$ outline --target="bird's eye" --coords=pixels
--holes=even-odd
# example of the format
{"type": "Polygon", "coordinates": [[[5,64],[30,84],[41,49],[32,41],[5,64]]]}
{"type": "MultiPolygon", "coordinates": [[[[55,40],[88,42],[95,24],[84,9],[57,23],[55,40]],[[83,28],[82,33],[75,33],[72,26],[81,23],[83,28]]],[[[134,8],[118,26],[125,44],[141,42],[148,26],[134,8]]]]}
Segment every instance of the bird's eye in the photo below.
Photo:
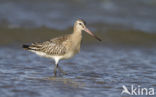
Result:
{"type": "Polygon", "coordinates": [[[82,25],[80,22],[79,25],[82,25]]]}

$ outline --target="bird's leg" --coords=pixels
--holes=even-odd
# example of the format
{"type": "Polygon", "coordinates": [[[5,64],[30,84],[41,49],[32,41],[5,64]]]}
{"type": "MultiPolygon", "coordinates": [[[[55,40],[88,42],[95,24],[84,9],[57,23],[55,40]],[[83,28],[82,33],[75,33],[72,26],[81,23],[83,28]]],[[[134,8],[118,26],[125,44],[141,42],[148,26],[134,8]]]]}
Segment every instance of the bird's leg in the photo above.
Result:
{"type": "Polygon", "coordinates": [[[55,65],[56,63],[54,71],[54,76],[57,76],[57,69],[59,69],[59,71],[65,75],[68,73],[65,72],[60,68],[58,62],[59,64],[59,60],[57,59],[55,59],[55,65]]]}
{"type": "Polygon", "coordinates": [[[57,65],[56,63],[54,70],[54,76],[58,75],[57,74],[58,63],[57,65]]]}
{"type": "Polygon", "coordinates": [[[60,66],[58,66],[59,71],[65,75],[68,74],[62,70],[60,66]]]}

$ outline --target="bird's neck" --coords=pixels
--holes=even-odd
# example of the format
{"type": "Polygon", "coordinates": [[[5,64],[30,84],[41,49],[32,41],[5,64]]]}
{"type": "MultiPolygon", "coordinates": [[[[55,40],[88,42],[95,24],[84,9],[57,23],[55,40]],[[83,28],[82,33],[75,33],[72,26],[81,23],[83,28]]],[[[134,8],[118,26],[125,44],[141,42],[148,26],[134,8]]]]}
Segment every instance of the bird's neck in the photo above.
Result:
{"type": "Polygon", "coordinates": [[[74,32],[72,34],[73,39],[80,39],[81,41],[82,35],[82,31],[80,30],[75,30],[74,28],[74,32]]]}
{"type": "Polygon", "coordinates": [[[72,36],[72,41],[73,41],[75,45],[80,45],[81,44],[82,36],[82,31],[80,30],[74,30],[71,36],[72,36]]]}
{"type": "Polygon", "coordinates": [[[77,30],[75,31],[71,34],[72,48],[70,48],[74,50],[74,53],[78,53],[80,50],[81,43],[82,37],[82,32],[77,30]]]}

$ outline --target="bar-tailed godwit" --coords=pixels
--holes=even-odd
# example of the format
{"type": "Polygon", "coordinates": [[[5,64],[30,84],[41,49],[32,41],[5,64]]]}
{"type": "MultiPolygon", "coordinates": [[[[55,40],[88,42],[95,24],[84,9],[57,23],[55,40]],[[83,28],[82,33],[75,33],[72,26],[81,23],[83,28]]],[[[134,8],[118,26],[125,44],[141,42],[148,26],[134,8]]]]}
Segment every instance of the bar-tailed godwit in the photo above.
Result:
{"type": "Polygon", "coordinates": [[[23,48],[32,52],[36,53],[38,55],[49,58],[53,59],[55,62],[55,66],[56,64],[54,71],[55,76],[57,72],[57,68],[61,70],[59,71],[62,71],[58,64],[60,60],[64,59],[68,59],[72,57],[80,51],[80,47],[82,38],[82,31],[84,31],[98,40],[101,41],[101,39],[99,38],[89,30],[86,26],[86,22],[84,20],[78,19],[74,24],[74,26],[73,33],[59,37],[54,38],[48,41],[42,42],[43,43],[39,42],[33,43],[30,45],[23,45],[23,48]]]}

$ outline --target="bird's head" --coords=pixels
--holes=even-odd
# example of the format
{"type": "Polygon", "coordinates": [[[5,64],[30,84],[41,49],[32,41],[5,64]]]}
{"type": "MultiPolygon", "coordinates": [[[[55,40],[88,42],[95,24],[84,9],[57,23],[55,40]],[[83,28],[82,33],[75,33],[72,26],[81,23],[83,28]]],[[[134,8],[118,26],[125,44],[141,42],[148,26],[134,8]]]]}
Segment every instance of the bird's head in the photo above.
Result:
{"type": "Polygon", "coordinates": [[[86,26],[86,22],[84,20],[80,19],[79,19],[75,22],[74,26],[74,30],[81,31],[79,32],[84,31],[88,33],[88,34],[100,41],[103,41],[99,38],[89,30],[86,26]]]}

